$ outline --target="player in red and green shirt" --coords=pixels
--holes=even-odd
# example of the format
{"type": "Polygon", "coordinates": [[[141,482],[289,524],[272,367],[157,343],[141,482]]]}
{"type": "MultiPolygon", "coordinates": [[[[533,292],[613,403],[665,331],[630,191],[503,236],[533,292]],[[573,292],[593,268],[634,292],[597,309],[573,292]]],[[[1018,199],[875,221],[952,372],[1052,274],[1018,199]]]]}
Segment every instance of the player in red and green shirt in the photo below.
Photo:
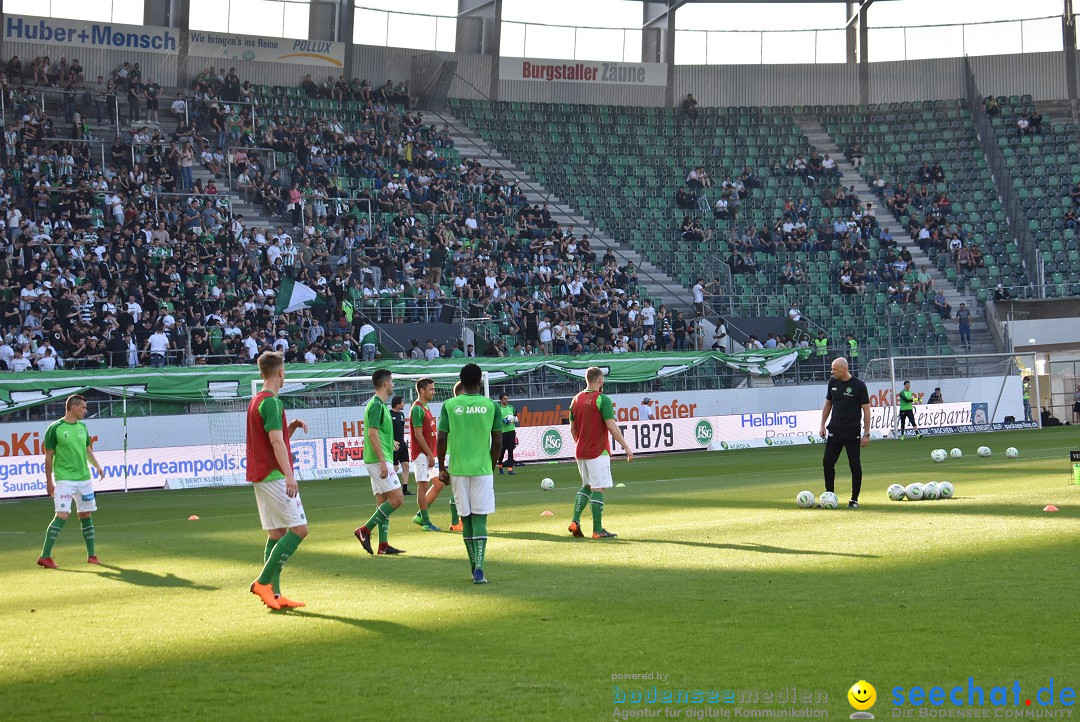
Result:
{"type": "Polygon", "coordinates": [[[616,422],[611,398],[602,393],[604,381],[603,371],[596,367],[589,367],[586,372],[587,388],[576,395],[571,404],[570,413],[571,432],[576,444],[575,456],[582,479],[582,487],[577,493],[572,520],[568,528],[574,537],[584,537],[580,527],[580,517],[586,505],[591,505],[593,521],[592,539],[611,539],[617,535],[603,529],[604,490],[612,487],[609,434],[625,449],[628,463],[634,456],[628,447],[616,422]]]}
{"type": "Polygon", "coordinates": [[[463,393],[445,402],[442,407],[439,420],[437,448],[441,481],[451,483],[461,518],[463,538],[468,554],[475,584],[488,583],[483,571],[487,539],[486,518],[495,511],[494,478],[493,469],[501,453],[502,423],[496,403],[482,394],[482,370],[475,364],[470,363],[461,368],[460,379],[463,393]],[[445,464],[448,450],[450,454],[450,468],[445,464]]]}
{"type": "Polygon", "coordinates": [[[428,511],[427,495],[431,484],[431,473],[434,468],[437,437],[436,421],[428,406],[435,397],[435,384],[433,379],[425,377],[417,380],[415,385],[416,397],[410,412],[410,442],[409,446],[413,471],[418,488],[416,497],[419,510],[413,520],[426,531],[442,531],[431,522],[428,511]]]}
{"type": "MultiPolygon", "coordinates": [[[[443,489],[449,487],[449,481],[443,481],[441,474],[433,476],[430,487],[426,495],[426,505],[429,510],[435,502],[443,489]]],[[[451,523],[448,531],[455,532],[463,531],[463,525],[457,510],[457,505],[452,491],[451,490],[449,504],[451,515],[451,523]]],[[[452,392],[453,397],[459,396],[463,393],[461,381],[455,383],[452,392]]],[[[419,511],[412,521],[419,525],[423,526],[423,519],[419,511]]]]}
{"type": "Polygon", "coordinates": [[[289,439],[298,428],[307,433],[307,425],[298,419],[287,423],[283,405],[278,395],[284,383],[284,356],[279,352],[264,352],[257,360],[264,387],[250,401],[247,412],[246,478],[253,486],[262,525],[268,536],[264,551],[264,568],[249,589],[271,609],[302,607],[304,603],[288,599],[280,594],[280,573],[283,566],[296,550],[308,533],[307,521],[294,473],[289,439]]]}

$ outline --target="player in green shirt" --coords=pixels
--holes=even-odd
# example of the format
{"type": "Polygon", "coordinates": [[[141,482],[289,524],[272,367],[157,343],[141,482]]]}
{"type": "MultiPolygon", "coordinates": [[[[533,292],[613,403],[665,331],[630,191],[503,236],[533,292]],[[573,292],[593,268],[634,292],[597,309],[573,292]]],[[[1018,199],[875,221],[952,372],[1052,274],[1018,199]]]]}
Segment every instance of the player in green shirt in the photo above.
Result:
{"type": "Polygon", "coordinates": [[[475,584],[487,583],[483,568],[487,539],[486,520],[495,510],[493,468],[500,456],[503,424],[496,403],[482,394],[482,371],[478,365],[471,363],[464,366],[459,375],[463,393],[445,402],[442,407],[438,424],[437,449],[440,479],[451,484],[463,527],[463,538],[468,554],[475,584]],[[450,469],[445,465],[448,449],[450,453],[450,469]]]}
{"type": "Polygon", "coordinates": [[[366,523],[354,530],[355,536],[369,554],[374,554],[370,539],[372,530],[378,527],[379,535],[378,554],[392,555],[404,552],[388,544],[389,517],[403,502],[403,495],[399,478],[391,461],[397,445],[393,438],[393,422],[387,402],[393,394],[394,387],[391,371],[380,368],[371,376],[376,395],[367,403],[364,419],[364,431],[363,458],[378,507],[366,523]]]}
{"type": "Polygon", "coordinates": [[[506,473],[516,475],[514,468],[516,464],[513,454],[516,444],[516,424],[518,420],[515,409],[509,402],[509,394],[501,393],[499,399],[499,417],[501,421],[502,441],[502,447],[499,459],[499,475],[506,473]],[[504,462],[503,456],[507,457],[504,462]]]}
{"type": "Polygon", "coordinates": [[[912,427],[915,431],[916,438],[921,438],[921,432],[917,427],[913,411],[913,406],[916,401],[915,395],[910,388],[910,381],[905,381],[903,390],[898,393],[900,413],[900,429],[899,436],[902,441],[905,437],[905,422],[910,421],[912,427]]]}
{"type": "Polygon", "coordinates": [[[92,438],[82,420],[86,415],[86,400],[83,396],[73,395],[67,398],[64,417],[50,425],[46,431],[44,440],[45,454],[45,479],[49,496],[53,497],[55,515],[47,529],[45,543],[36,564],[49,569],[59,568],[51,556],[53,546],[69,516],[73,502],[78,514],[87,550],[87,563],[100,564],[95,552],[95,532],[92,520],[92,512],[96,511],[96,502],[88,462],[93,464],[99,478],[104,478],[105,472],[91,449],[92,438]]]}

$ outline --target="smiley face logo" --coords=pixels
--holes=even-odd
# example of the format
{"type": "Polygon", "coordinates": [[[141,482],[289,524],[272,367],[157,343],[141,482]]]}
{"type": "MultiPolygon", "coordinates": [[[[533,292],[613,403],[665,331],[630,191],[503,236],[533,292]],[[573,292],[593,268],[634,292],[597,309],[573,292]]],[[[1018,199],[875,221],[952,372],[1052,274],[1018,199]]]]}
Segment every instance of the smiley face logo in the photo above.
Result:
{"type": "Polygon", "coordinates": [[[871,708],[876,702],[876,690],[872,685],[864,680],[860,680],[851,687],[848,692],[848,699],[853,708],[860,711],[865,711],[871,708]]]}

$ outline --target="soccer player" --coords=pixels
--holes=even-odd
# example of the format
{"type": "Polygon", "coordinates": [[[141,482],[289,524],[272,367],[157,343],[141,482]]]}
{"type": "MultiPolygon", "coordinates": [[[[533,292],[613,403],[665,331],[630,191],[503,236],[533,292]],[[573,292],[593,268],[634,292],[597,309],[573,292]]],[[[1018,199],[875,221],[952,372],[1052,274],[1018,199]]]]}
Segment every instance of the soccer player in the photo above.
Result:
{"type": "Polygon", "coordinates": [[[451,484],[461,517],[463,538],[469,558],[475,585],[487,583],[483,570],[487,539],[486,518],[495,511],[493,468],[501,456],[502,424],[496,403],[482,394],[482,371],[478,365],[470,363],[464,366],[459,375],[463,393],[445,402],[442,407],[438,424],[437,449],[441,481],[451,484]],[[448,448],[452,467],[448,469],[446,459],[448,448]]]}
{"type": "Polygon", "coordinates": [[[514,468],[516,464],[514,458],[513,453],[516,446],[516,424],[518,420],[515,409],[510,403],[508,394],[502,393],[499,397],[499,412],[502,425],[502,449],[498,464],[500,475],[507,473],[511,475],[516,475],[514,468]]]}
{"type": "Polygon", "coordinates": [[[904,440],[905,436],[905,425],[908,420],[916,434],[916,438],[921,438],[921,432],[917,427],[913,411],[913,405],[915,401],[915,397],[910,388],[910,381],[905,381],[903,390],[898,395],[899,399],[900,417],[900,440],[904,440]]]}
{"type": "Polygon", "coordinates": [[[104,470],[92,451],[90,434],[82,420],[86,415],[86,399],[79,395],[73,395],[66,398],[65,415],[47,428],[44,441],[45,455],[45,477],[48,495],[54,498],[54,517],[47,528],[45,542],[37,564],[50,570],[59,568],[52,558],[52,549],[70,514],[73,502],[80,520],[87,551],[87,563],[100,564],[95,552],[95,532],[91,516],[96,509],[96,500],[90,475],[88,461],[93,464],[100,478],[104,478],[104,470]]]}
{"type": "MultiPolygon", "coordinates": [[[[428,509],[432,506],[443,489],[450,485],[448,482],[444,482],[440,474],[435,477],[427,493],[426,502],[428,509]]],[[[450,504],[451,520],[449,530],[453,532],[463,531],[463,525],[459,516],[455,499],[451,490],[450,504]]],[[[454,397],[460,396],[463,392],[462,384],[459,380],[454,386],[452,392],[454,397]]],[[[413,522],[423,526],[423,519],[419,511],[413,519],[413,522]]]]}
{"type": "Polygon", "coordinates": [[[263,382],[262,390],[253,397],[247,409],[246,480],[252,484],[262,525],[268,536],[264,550],[264,567],[249,589],[271,609],[303,607],[304,603],[288,599],[280,593],[280,575],[282,567],[295,552],[308,533],[307,521],[294,474],[289,440],[297,429],[308,430],[306,423],[297,419],[287,423],[283,405],[278,394],[284,383],[285,374],[283,353],[267,351],[261,354],[257,362],[263,382]]]}
{"type": "Polygon", "coordinates": [[[587,388],[575,396],[571,403],[570,414],[571,433],[576,445],[575,457],[582,480],[582,487],[577,493],[572,520],[568,528],[574,537],[584,537],[580,525],[580,517],[586,506],[591,506],[593,523],[592,539],[608,539],[618,536],[603,528],[604,492],[613,486],[610,463],[609,433],[626,452],[627,462],[632,461],[633,456],[616,422],[611,398],[603,394],[604,376],[602,369],[590,366],[586,372],[587,388]]]}
{"type": "Polygon", "coordinates": [[[431,473],[435,465],[435,451],[437,447],[437,426],[436,421],[428,406],[435,397],[435,384],[433,379],[425,377],[417,380],[415,385],[416,399],[412,405],[410,413],[410,429],[412,466],[417,484],[417,503],[419,510],[413,521],[418,524],[426,531],[442,531],[431,522],[428,512],[428,492],[431,486],[431,473]]]}
{"type": "Polygon", "coordinates": [[[848,507],[857,510],[862,481],[861,458],[861,448],[869,445],[871,413],[868,392],[864,383],[850,373],[846,359],[841,357],[834,360],[831,365],[832,377],[828,383],[828,389],[821,419],[820,436],[826,440],[823,461],[825,486],[827,492],[834,492],[835,465],[842,450],[846,450],[847,457],[852,479],[852,492],[848,507]],[[860,420],[863,432],[860,438],[860,420]]]}
{"type": "Polygon", "coordinates": [[[408,488],[408,483],[410,471],[409,456],[409,448],[405,438],[405,425],[406,419],[404,411],[404,396],[396,395],[391,399],[390,412],[393,424],[393,443],[394,447],[393,460],[395,470],[402,480],[402,495],[412,495],[408,488]]]}
{"type": "Polygon", "coordinates": [[[392,421],[386,401],[390,399],[394,389],[391,371],[379,368],[371,377],[376,393],[366,406],[364,421],[366,435],[363,452],[363,459],[366,465],[372,488],[378,506],[366,523],[354,530],[354,534],[368,554],[374,554],[371,543],[371,532],[377,528],[379,533],[378,555],[396,555],[404,552],[389,545],[388,540],[389,516],[404,502],[399,479],[392,465],[388,460],[392,458],[394,450],[392,421]]]}

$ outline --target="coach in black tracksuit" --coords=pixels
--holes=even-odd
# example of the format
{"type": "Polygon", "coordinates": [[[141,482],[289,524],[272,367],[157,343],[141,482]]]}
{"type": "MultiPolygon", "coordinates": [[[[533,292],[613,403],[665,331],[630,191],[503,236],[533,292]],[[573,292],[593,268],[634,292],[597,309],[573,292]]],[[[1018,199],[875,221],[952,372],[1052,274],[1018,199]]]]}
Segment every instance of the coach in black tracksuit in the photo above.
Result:
{"type": "Polygon", "coordinates": [[[866,385],[850,373],[846,358],[836,358],[831,365],[832,377],[829,381],[825,404],[823,408],[820,435],[826,439],[823,462],[826,492],[834,492],[835,465],[843,448],[846,452],[852,478],[852,492],[848,507],[857,509],[862,480],[862,473],[860,457],[861,447],[868,446],[870,439],[870,404],[866,385]]]}

